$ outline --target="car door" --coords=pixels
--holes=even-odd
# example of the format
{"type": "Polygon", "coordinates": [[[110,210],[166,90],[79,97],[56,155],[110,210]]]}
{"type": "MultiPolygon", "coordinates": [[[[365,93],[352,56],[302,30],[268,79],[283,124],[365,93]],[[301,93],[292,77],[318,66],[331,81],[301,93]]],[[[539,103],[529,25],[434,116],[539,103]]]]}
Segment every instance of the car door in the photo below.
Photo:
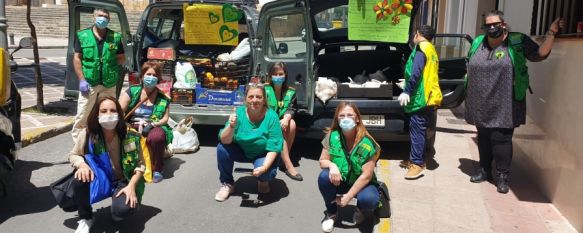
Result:
{"type": "Polygon", "coordinates": [[[309,15],[309,5],[308,1],[296,0],[281,0],[271,2],[263,6],[260,14],[256,37],[252,45],[255,52],[254,57],[255,62],[254,75],[265,78],[268,73],[271,66],[274,62],[282,61],[286,64],[288,73],[288,85],[296,87],[297,107],[299,112],[303,112],[308,114],[312,114],[314,101],[313,92],[315,83],[313,79],[312,71],[313,55],[313,41],[311,33],[304,32],[312,32],[309,15]]]}
{"type": "MultiPolygon", "coordinates": [[[[79,0],[75,1],[68,1],[69,15],[69,36],[67,56],[67,69],[65,75],[65,83],[64,98],[77,99],[78,95],[78,78],[75,72],[73,63],[74,49],[74,41],[76,37],[76,33],[80,30],[93,26],[93,11],[96,9],[107,9],[110,13],[110,22],[108,28],[114,31],[122,33],[122,41],[124,48],[125,60],[126,62],[123,70],[127,70],[133,66],[134,62],[134,53],[133,44],[131,38],[130,29],[125,11],[122,4],[117,0],[79,0]]],[[[117,92],[119,94],[123,82],[123,74],[119,74],[122,75],[120,79],[117,92]]]]}
{"type": "Polygon", "coordinates": [[[453,108],[459,106],[464,101],[465,97],[464,79],[466,72],[466,62],[467,54],[471,46],[472,39],[469,35],[463,34],[436,34],[433,40],[436,50],[439,56],[439,82],[443,97],[442,103],[440,108],[453,108]]]}

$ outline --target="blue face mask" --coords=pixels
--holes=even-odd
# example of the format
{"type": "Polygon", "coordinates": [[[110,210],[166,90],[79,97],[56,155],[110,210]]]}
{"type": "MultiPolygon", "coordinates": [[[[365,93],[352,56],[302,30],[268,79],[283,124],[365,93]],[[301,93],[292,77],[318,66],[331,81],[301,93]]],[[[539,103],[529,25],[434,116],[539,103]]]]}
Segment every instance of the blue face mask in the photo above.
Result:
{"type": "Polygon", "coordinates": [[[101,29],[105,29],[108,25],[109,21],[106,17],[100,16],[99,16],[95,18],[95,24],[97,27],[97,28],[101,29]]]}
{"type": "Polygon", "coordinates": [[[347,131],[351,131],[356,125],[355,121],[351,118],[345,117],[340,120],[339,125],[342,130],[346,132],[347,131]]]}
{"type": "Polygon", "coordinates": [[[271,79],[272,79],[272,83],[275,85],[283,85],[283,84],[285,80],[285,76],[277,76],[273,75],[271,79]]]}
{"type": "Polygon", "coordinates": [[[143,83],[144,87],[151,89],[157,86],[158,78],[154,76],[150,75],[145,75],[143,79],[143,83]]]}

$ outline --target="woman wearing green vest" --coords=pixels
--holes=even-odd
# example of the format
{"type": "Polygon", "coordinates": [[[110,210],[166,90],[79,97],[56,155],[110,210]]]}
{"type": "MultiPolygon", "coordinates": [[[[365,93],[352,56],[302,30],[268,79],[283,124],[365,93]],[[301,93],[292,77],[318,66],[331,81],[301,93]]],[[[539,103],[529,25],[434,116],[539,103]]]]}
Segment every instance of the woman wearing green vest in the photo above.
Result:
{"type": "Polygon", "coordinates": [[[380,146],[370,135],[362,122],[360,113],[356,105],[349,102],[341,102],[337,107],[333,120],[331,128],[322,142],[323,148],[319,162],[322,170],[318,178],[318,185],[326,206],[326,216],[322,223],[322,231],[327,232],[333,232],[338,206],[345,207],[353,198],[357,197],[357,208],[353,216],[354,224],[360,224],[366,216],[362,212],[371,213],[378,207],[379,197],[378,186],[374,170],[381,151],[380,146]]]}
{"type": "Polygon", "coordinates": [[[254,167],[252,174],[258,178],[258,193],[265,194],[270,192],[269,182],[275,178],[277,170],[278,156],[282,149],[283,140],[282,133],[279,122],[279,118],[275,112],[266,106],[265,91],[263,87],[255,84],[246,86],[246,94],[245,105],[236,108],[227,121],[224,128],[220,130],[219,135],[220,142],[217,146],[217,161],[220,174],[219,179],[222,185],[220,189],[215,196],[215,200],[220,202],[224,201],[235,191],[233,173],[234,161],[238,162],[253,163],[254,167]]]}
{"type": "Polygon", "coordinates": [[[529,76],[526,61],[538,62],[546,59],[551,52],[554,36],[565,23],[559,18],[552,23],[543,42],[540,46],[526,35],[518,32],[510,32],[501,11],[493,11],[485,15],[485,23],[483,27],[486,35],[480,35],[474,40],[468,53],[467,78],[466,112],[465,117],[468,123],[476,126],[480,164],[480,169],[471,177],[470,181],[476,183],[492,179],[492,161],[496,160],[496,181],[497,191],[506,194],[509,190],[508,180],[512,159],[512,140],[514,129],[526,122],[526,102],[525,97],[529,84],[529,76]]]}
{"type": "Polygon", "coordinates": [[[268,106],[277,113],[280,120],[280,125],[282,129],[284,140],[283,148],[281,153],[281,157],[286,169],[285,174],[292,179],[298,181],[302,181],[303,177],[296,170],[290,158],[290,152],[295,138],[296,130],[296,124],[293,118],[295,112],[296,100],[295,89],[287,85],[287,68],[283,62],[275,62],[270,70],[265,88],[268,106]]]}
{"type": "Polygon", "coordinates": [[[69,156],[70,163],[76,169],[74,182],[72,183],[75,194],[74,198],[77,204],[79,218],[77,232],[88,233],[94,221],[90,201],[90,184],[94,179],[94,173],[86,162],[84,156],[92,151],[95,156],[105,153],[111,158],[113,181],[112,185],[115,189],[112,199],[111,216],[114,221],[120,221],[134,213],[144,192],[144,184],[143,175],[145,168],[139,148],[139,134],[133,130],[127,130],[121,107],[114,97],[101,97],[94,106],[88,116],[87,127],[79,133],[79,137],[69,156]]]}
{"type": "Polygon", "coordinates": [[[162,172],[164,155],[167,144],[171,143],[173,137],[171,128],[167,124],[169,117],[169,98],[156,87],[161,76],[161,66],[157,63],[147,62],[142,65],[140,77],[142,81],[142,85],[130,86],[120,97],[120,103],[132,127],[140,132],[146,139],[146,143],[151,154],[153,171],[153,182],[157,183],[163,180],[162,172]]]}

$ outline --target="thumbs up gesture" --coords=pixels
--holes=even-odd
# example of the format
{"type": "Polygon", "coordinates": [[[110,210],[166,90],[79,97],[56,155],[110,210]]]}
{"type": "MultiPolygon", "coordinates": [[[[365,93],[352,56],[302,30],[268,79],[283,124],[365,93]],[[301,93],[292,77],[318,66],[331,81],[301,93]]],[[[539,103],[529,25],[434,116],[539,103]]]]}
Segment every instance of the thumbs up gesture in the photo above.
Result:
{"type": "Polygon", "coordinates": [[[237,121],[236,108],[233,108],[233,112],[230,114],[229,119],[229,127],[234,128],[236,127],[237,121]]]}

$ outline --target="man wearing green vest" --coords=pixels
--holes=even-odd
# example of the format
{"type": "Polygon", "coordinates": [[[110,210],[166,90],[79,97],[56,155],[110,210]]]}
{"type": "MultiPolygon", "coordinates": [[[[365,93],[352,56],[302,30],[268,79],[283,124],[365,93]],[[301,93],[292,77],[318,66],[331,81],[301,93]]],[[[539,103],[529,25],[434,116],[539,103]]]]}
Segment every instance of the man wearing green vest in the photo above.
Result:
{"type": "Polygon", "coordinates": [[[476,183],[492,179],[492,160],[496,160],[496,184],[498,192],[505,193],[509,192],[508,180],[512,158],[512,140],[514,129],[524,123],[526,118],[526,102],[525,97],[529,84],[529,77],[526,64],[526,60],[534,62],[541,61],[547,58],[550,53],[555,35],[565,23],[559,19],[555,20],[550,26],[544,41],[540,46],[526,35],[518,32],[510,32],[506,23],[502,12],[495,10],[485,15],[485,23],[483,27],[485,34],[477,37],[473,42],[468,55],[467,71],[466,108],[465,118],[468,123],[476,126],[480,164],[479,170],[471,177],[470,181],[476,183]]]}
{"type": "Polygon", "coordinates": [[[436,109],[441,104],[442,96],[438,81],[438,57],[434,47],[430,42],[435,34],[435,30],[431,27],[427,25],[423,25],[417,31],[413,40],[416,45],[409,57],[405,69],[405,80],[402,85],[403,91],[398,99],[405,112],[409,117],[411,145],[411,149],[409,161],[405,161],[404,165],[408,170],[405,176],[406,179],[416,179],[422,176],[425,168],[425,162],[423,157],[425,150],[427,126],[431,116],[436,109]]]}
{"type": "Polygon", "coordinates": [[[107,28],[110,17],[109,11],[102,9],[95,9],[93,16],[94,25],[89,28],[81,30],[76,34],[74,49],[75,51],[73,59],[74,69],[79,81],[79,90],[80,94],[78,98],[77,112],[72,131],[73,142],[77,142],[78,135],[80,130],[86,127],[87,114],[87,110],[91,108],[99,96],[116,96],[116,86],[121,74],[122,65],[125,61],[124,53],[121,34],[113,31],[107,28]]]}

